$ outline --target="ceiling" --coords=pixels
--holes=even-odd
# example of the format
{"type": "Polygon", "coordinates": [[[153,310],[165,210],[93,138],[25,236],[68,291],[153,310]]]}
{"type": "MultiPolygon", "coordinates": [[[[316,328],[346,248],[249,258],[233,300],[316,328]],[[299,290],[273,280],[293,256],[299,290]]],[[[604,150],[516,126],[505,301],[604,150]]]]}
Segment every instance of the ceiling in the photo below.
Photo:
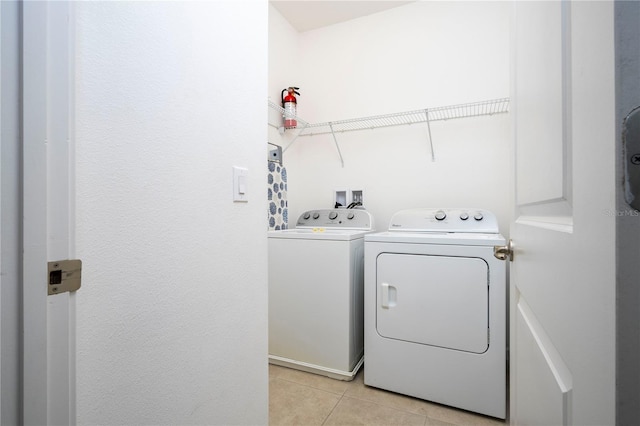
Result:
{"type": "Polygon", "coordinates": [[[382,1],[344,0],[340,1],[324,0],[297,0],[293,1],[279,0],[270,0],[270,2],[297,31],[302,32],[322,27],[376,13],[413,2],[411,1],[382,1]]]}

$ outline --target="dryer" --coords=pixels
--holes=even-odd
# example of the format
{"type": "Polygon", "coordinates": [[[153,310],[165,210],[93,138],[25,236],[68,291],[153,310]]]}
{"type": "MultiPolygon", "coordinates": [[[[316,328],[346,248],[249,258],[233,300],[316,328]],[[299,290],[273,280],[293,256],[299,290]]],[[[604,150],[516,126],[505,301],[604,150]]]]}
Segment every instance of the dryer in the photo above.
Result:
{"type": "Polygon", "coordinates": [[[435,402],[504,419],[506,415],[507,358],[507,263],[493,254],[505,245],[505,239],[499,232],[496,217],[486,209],[414,209],[401,211],[392,216],[388,232],[373,233],[365,235],[365,384],[435,402]]]}
{"type": "Polygon", "coordinates": [[[373,219],[369,211],[358,209],[307,210],[298,218],[295,229],[268,232],[269,356],[270,363],[315,373],[342,380],[352,380],[363,363],[364,341],[364,235],[373,230],[373,219]]]}

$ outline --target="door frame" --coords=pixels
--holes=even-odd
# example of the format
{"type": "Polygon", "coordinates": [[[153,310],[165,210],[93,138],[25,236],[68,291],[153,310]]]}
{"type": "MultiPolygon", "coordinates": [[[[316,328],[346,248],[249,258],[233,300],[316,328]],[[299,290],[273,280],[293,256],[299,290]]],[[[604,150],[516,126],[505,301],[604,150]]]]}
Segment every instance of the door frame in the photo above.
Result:
{"type": "Polygon", "coordinates": [[[637,283],[640,270],[637,260],[640,256],[640,214],[628,205],[625,199],[624,181],[626,156],[623,144],[623,123],[625,118],[632,110],[640,105],[640,85],[637,78],[640,73],[640,29],[637,24],[640,17],[640,2],[616,2],[614,6],[615,14],[615,45],[616,81],[616,178],[618,183],[616,189],[616,293],[616,424],[622,425],[635,423],[640,415],[640,373],[637,362],[640,351],[640,336],[638,332],[640,321],[640,308],[637,303],[640,293],[637,283]]]}
{"type": "Polygon", "coordinates": [[[35,2],[23,1],[22,6],[22,185],[23,214],[22,231],[23,267],[22,271],[23,333],[23,364],[22,387],[24,424],[76,424],[75,392],[75,296],[72,292],[48,296],[47,265],[49,261],[74,258],[74,127],[74,74],[74,4],[70,2],[35,2]]]}

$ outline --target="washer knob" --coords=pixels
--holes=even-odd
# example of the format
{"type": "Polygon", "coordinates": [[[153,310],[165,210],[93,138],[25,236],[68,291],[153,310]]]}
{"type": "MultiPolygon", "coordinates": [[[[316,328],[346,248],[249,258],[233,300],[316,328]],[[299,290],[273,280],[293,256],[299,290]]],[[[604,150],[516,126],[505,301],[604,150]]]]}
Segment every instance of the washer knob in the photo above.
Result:
{"type": "Polygon", "coordinates": [[[355,216],[356,215],[352,212],[349,212],[347,216],[347,219],[352,220],[355,216]]]}
{"type": "Polygon", "coordinates": [[[305,212],[303,216],[303,220],[304,218],[305,220],[310,218],[310,214],[309,212],[305,212]]]}
{"type": "Polygon", "coordinates": [[[445,219],[446,218],[446,214],[444,211],[440,210],[435,213],[435,218],[439,221],[441,221],[445,219]]]}
{"type": "Polygon", "coordinates": [[[469,215],[465,212],[464,212],[460,214],[460,219],[464,221],[466,221],[469,217],[469,215]]]}
{"type": "Polygon", "coordinates": [[[313,219],[318,219],[320,215],[318,212],[314,212],[313,217],[313,219]]]}
{"type": "Polygon", "coordinates": [[[482,213],[477,213],[474,215],[474,219],[477,221],[479,221],[483,219],[483,217],[482,213]]]}
{"type": "Polygon", "coordinates": [[[337,212],[333,212],[333,211],[329,213],[329,219],[332,220],[336,219],[338,215],[337,212]]]}

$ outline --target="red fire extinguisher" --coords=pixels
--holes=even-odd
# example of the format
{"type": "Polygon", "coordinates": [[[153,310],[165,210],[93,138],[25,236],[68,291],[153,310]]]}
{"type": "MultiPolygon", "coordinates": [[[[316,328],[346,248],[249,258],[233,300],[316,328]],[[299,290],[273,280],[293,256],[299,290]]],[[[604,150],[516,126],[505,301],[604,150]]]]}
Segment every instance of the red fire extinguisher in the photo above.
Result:
{"type": "Polygon", "coordinates": [[[297,121],[295,118],[297,114],[297,100],[295,96],[296,95],[300,96],[299,89],[298,87],[289,87],[282,90],[281,94],[282,102],[282,106],[284,110],[284,125],[285,129],[292,129],[297,127],[297,121]],[[287,92],[286,96],[283,94],[287,92]]]}

